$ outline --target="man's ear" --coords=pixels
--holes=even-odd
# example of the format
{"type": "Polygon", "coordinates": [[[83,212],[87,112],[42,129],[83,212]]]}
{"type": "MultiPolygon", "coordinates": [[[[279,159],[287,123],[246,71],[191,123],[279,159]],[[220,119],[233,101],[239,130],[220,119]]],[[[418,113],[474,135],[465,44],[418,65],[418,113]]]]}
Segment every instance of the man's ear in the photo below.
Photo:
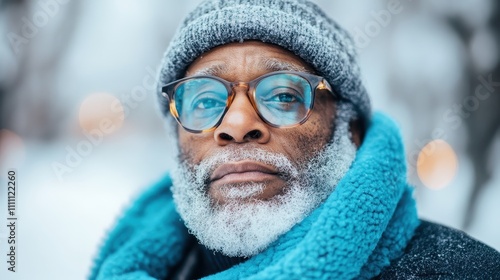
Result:
{"type": "Polygon", "coordinates": [[[358,119],[351,121],[349,124],[351,136],[351,139],[358,149],[360,145],[361,145],[363,137],[363,130],[364,132],[362,121],[358,119]]]}

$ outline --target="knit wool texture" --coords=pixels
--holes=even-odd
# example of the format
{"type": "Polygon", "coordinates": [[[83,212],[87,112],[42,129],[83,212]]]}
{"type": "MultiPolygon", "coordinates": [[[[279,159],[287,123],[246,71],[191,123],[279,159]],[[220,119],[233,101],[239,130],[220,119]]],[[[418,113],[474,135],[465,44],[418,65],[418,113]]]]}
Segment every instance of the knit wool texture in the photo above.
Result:
{"type": "Polygon", "coordinates": [[[184,77],[187,67],[197,58],[204,53],[218,46],[234,42],[241,42],[249,40],[256,40],[281,46],[298,56],[315,69],[318,75],[323,76],[337,93],[344,99],[352,103],[365,121],[369,118],[371,109],[369,97],[362,83],[353,40],[347,32],[331,19],[315,4],[306,0],[211,0],[203,2],[185,18],[178,29],[164,55],[158,80],[158,91],[160,106],[163,114],[168,114],[169,108],[165,98],[161,94],[161,86],[184,77]]]}
{"type": "MultiPolygon", "coordinates": [[[[394,260],[401,256],[419,223],[416,212],[415,202],[412,197],[412,188],[406,182],[405,154],[399,133],[393,121],[381,114],[375,114],[370,122],[364,142],[360,147],[353,165],[328,198],[304,220],[282,236],[261,253],[240,264],[205,278],[212,279],[369,279],[378,275],[394,260]]],[[[188,232],[175,208],[170,189],[172,181],[167,177],[138,198],[117,224],[102,247],[96,259],[89,279],[166,279],[172,276],[174,269],[185,257],[188,240],[188,232]]]]}

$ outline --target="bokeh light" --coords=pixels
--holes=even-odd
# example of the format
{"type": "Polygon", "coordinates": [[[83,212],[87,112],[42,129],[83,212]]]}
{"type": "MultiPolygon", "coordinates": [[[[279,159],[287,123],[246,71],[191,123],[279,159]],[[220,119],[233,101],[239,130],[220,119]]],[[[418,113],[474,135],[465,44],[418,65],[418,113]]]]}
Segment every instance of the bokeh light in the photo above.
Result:
{"type": "Polygon", "coordinates": [[[439,140],[433,140],[423,147],[419,154],[417,162],[417,170],[418,176],[422,183],[427,187],[434,190],[441,189],[449,185],[455,176],[458,168],[458,160],[455,152],[451,146],[446,141],[438,139],[439,140]]]}
{"type": "Polygon", "coordinates": [[[79,114],[79,123],[84,132],[89,133],[95,130],[99,130],[104,134],[110,134],[115,132],[121,128],[125,118],[123,105],[118,98],[108,93],[94,93],[85,98],[80,107],[79,114]]]}
{"type": "Polygon", "coordinates": [[[17,134],[10,130],[4,129],[0,129],[0,165],[4,168],[17,168],[24,161],[25,155],[25,145],[23,139],[17,134]]]}

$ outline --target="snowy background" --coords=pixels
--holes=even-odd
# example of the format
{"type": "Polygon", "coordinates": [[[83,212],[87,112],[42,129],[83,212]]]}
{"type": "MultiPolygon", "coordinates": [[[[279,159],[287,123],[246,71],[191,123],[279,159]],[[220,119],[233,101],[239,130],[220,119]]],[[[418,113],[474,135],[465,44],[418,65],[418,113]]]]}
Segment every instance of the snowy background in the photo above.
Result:
{"type": "MultiPolygon", "coordinates": [[[[199,1],[121,0],[95,1],[57,0],[0,0],[0,181],[2,185],[0,196],[0,279],[82,279],[86,277],[98,245],[118,214],[141,189],[160,179],[172,163],[172,148],[156,108],[151,83],[163,52],[180,21],[199,1]],[[18,272],[14,274],[6,271],[6,195],[6,175],[8,168],[16,168],[18,175],[17,203],[18,229],[18,272]],[[85,133],[104,126],[106,133],[93,135],[91,143],[85,133]],[[109,119],[109,123],[102,124],[102,119],[109,119]]],[[[485,87],[483,81],[499,81],[500,5],[494,0],[428,1],[395,0],[391,1],[316,1],[331,16],[352,33],[359,50],[363,77],[375,109],[388,113],[400,124],[407,151],[410,182],[415,185],[420,216],[464,231],[500,251],[500,85],[485,87]]]]}

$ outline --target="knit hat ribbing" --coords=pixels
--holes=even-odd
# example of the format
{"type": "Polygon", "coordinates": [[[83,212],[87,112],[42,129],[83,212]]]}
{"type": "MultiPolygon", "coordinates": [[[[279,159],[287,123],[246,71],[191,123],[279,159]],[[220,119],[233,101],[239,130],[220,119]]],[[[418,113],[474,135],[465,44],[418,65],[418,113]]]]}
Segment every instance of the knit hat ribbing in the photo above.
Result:
{"type": "MultiPolygon", "coordinates": [[[[347,32],[325,14],[318,6],[307,0],[209,0],[203,2],[186,17],[178,29],[164,55],[159,78],[158,92],[161,101],[165,99],[161,96],[161,86],[183,77],[188,66],[201,55],[217,46],[239,41],[256,40],[281,46],[300,57],[326,79],[342,98],[354,104],[364,120],[368,119],[371,113],[370,102],[368,95],[361,81],[360,70],[356,60],[356,50],[352,39],[347,32]]],[[[164,102],[160,107],[164,114],[168,114],[168,107],[164,102]]]]}

